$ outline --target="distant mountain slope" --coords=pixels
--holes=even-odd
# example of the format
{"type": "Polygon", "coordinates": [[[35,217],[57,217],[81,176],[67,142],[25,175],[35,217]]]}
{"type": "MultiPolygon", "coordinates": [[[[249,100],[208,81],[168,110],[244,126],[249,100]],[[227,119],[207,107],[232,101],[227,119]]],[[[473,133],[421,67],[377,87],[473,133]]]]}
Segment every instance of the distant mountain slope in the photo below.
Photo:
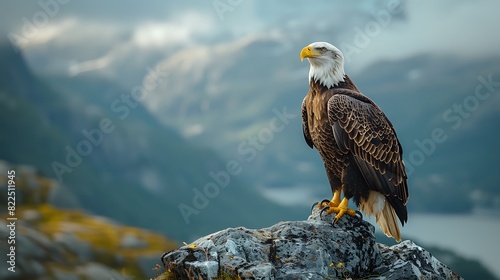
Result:
{"type": "MultiPolygon", "coordinates": [[[[229,161],[225,161],[209,149],[194,145],[160,123],[139,103],[133,108],[127,104],[129,112],[125,117],[122,96],[132,94],[99,77],[57,78],[42,80],[33,76],[26,66],[20,53],[15,53],[9,45],[3,45],[0,49],[0,57],[3,63],[0,69],[0,128],[3,132],[0,142],[0,158],[13,162],[33,165],[49,178],[62,179],[62,183],[69,185],[80,206],[97,214],[107,216],[127,224],[144,227],[161,231],[178,240],[187,240],[222,227],[245,225],[250,227],[266,225],[283,218],[287,212],[261,197],[254,191],[246,187],[238,174],[225,177],[229,161]],[[120,107],[112,107],[116,99],[120,107]]],[[[233,164],[228,168],[238,169],[233,164]]]]}

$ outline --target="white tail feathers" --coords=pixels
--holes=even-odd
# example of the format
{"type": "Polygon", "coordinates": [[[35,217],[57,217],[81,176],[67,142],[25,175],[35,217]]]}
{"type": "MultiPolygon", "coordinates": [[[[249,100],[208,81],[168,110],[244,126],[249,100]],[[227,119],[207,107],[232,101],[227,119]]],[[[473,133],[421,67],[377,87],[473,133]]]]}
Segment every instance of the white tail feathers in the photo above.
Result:
{"type": "Polygon", "coordinates": [[[364,212],[367,215],[375,215],[376,221],[386,236],[393,237],[396,241],[401,242],[401,235],[399,227],[397,218],[394,210],[390,204],[385,198],[385,196],[375,191],[370,191],[368,198],[360,203],[360,210],[364,212]]]}

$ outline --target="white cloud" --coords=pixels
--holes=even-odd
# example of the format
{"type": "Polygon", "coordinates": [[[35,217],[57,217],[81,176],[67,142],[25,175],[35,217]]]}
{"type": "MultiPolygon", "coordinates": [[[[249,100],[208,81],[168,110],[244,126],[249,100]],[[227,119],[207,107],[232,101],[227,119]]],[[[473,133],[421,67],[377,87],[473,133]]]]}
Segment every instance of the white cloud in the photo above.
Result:
{"type": "Polygon", "coordinates": [[[153,193],[159,193],[162,189],[162,185],[163,187],[161,176],[159,172],[157,170],[153,169],[144,169],[141,174],[141,182],[144,188],[149,191],[153,193]]]}
{"type": "Polygon", "coordinates": [[[187,139],[188,138],[202,134],[204,132],[204,128],[203,125],[199,124],[194,124],[192,125],[187,127],[182,131],[183,137],[184,135],[187,139]]]}
{"type": "Polygon", "coordinates": [[[132,40],[138,47],[145,48],[156,47],[154,48],[165,47],[171,45],[191,43],[195,38],[197,36],[214,31],[214,25],[213,18],[197,12],[186,12],[178,17],[166,21],[158,22],[147,22],[138,26],[133,33],[132,40]]]}
{"type": "MultiPolygon", "coordinates": [[[[364,29],[366,23],[375,20],[369,10],[376,11],[385,7],[386,2],[379,1],[374,4],[351,4],[335,5],[335,16],[325,18],[325,4],[311,6],[296,0],[296,5],[288,6],[282,2],[258,4],[245,1],[226,14],[221,22],[211,5],[192,6],[188,9],[181,9],[164,16],[150,17],[141,10],[144,15],[136,15],[133,25],[119,20],[123,15],[110,15],[106,22],[101,17],[97,20],[76,12],[71,16],[56,18],[38,31],[35,38],[31,39],[25,51],[28,59],[33,58],[39,64],[34,67],[46,72],[68,71],[73,75],[87,71],[100,70],[109,76],[118,78],[126,87],[133,76],[144,72],[143,67],[164,56],[184,54],[188,56],[213,55],[202,53],[208,48],[234,42],[274,30],[283,33],[282,41],[294,47],[298,42],[309,43],[310,39],[330,41],[338,46],[342,42],[352,43],[355,35],[355,26],[364,29]]],[[[400,60],[419,53],[444,54],[453,54],[465,59],[473,59],[499,53],[500,37],[495,35],[498,22],[496,12],[500,7],[500,2],[493,0],[468,1],[444,0],[439,2],[423,1],[408,1],[404,14],[404,20],[393,15],[389,25],[381,29],[380,33],[370,39],[370,43],[351,59],[346,65],[348,73],[361,70],[380,59],[400,60]]],[[[203,62],[186,59],[176,67],[204,68],[203,62]]],[[[219,92],[224,83],[217,83],[211,92],[219,92]]],[[[210,77],[215,77],[223,72],[210,71],[210,77]]],[[[227,64],[231,61],[218,61],[217,64],[227,64]]],[[[193,69],[199,74],[205,71],[193,69]]],[[[64,8],[71,9],[71,5],[64,8]]]]}
{"type": "Polygon", "coordinates": [[[104,68],[108,66],[112,60],[112,55],[106,54],[108,55],[103,56],[99,58],[86,61],[80,63],[74,62],[71,64],[68,70],[70,76],[75,76],[83,72],[85,72],[104,68]]]}
{"type": "MultiPolygon", "coordinates": [[[[235,62],[235,56],[239,53],[247,46],[253,43],[270,41],[275,40],[280,40],[281,35],[273,32],[269,34],[251,34],[240,39],[221,43],[213,45],[200,44],[189,48],[183,48],[162,60],[155,66],[167,73],[170,73],[169,77],[155,90],[156,94],[147,99],[146,103],[149,109],[154,112],[160,113],[167,107],[175,104],[175,108],[181,112],[180,115],[188,114],[183,108],[188,108],[192,105],[199,106],[200,102],[200,95],[191,94],[187,95],[185,93],[194,91],[194,87],[206,80],[204,91],[207,95],[214,96],[223,91],[226,85],[223,80],[223,76],[229,67],[233,66],[235,62]]],[[[208,109],[209,104],[202,104],[202,108],[208,109]]]]}
{"type": "Polygon", "coordinates": [[[274,202],[284,206],[310,206],[313,201],[318,201],[318,198],[314,191],[314,187],[301,185],[299,186],[295,186],[284,188],[266,188],[262,186],[258,187],[260,193],[266,198],[274,202]]]}
{"type": "Polygon", "coordinates": [[[45,44],[53,40],[62,36],[77,25],[77,20],[71,18],[55,23],[49,23],[41,27],[31,24],[31,27],[28,28],[24,26],[15,31],[10,32],[8,36],[11,42],[17,47],[22,49],[45,44]]]}

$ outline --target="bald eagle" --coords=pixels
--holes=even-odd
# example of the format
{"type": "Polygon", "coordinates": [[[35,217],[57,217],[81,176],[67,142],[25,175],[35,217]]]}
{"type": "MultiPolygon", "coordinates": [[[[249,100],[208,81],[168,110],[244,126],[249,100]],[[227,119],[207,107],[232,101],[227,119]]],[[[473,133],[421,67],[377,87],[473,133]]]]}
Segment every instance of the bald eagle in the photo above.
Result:
{"type": "Polygon", "coordinates": [[[399,242],[401,235],[396,215],[403,226],[407,219],[406,205],[408,197],[407,178],[402,157],[402,148],[392,124],[378,106],[360,91],[344,71],[344,57],[341,51],[331,44],[324,42],[315,42],[303,48],[300,54],[301,61],[306,57],[310,63],[309,80],[310,88],[302,103],[303,133],[307,144],[312,148],[316,148],[323,161],[333,196],[329,202],[318,203],[318,207],[327,207],[327,213],[336,213],[334,222],[338,221],[344,214],[355,216],[357,211],[348,208],[348,202],[351,197],[359,209],[368,215],[374,215],[383,232],[399,242]],[[345,195],[341,201],[341,192],[345,195]]]}

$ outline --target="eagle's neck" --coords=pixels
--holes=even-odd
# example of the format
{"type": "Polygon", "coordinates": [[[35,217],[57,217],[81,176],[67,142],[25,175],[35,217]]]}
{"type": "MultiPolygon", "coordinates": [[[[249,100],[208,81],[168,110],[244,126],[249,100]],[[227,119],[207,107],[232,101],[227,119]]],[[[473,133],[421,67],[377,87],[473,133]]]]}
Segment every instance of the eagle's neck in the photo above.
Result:
{"type": "Polygon", "coordinates": [[[320,94],[326,90],[334,89],[346,89],[351,90],[355,92],[357,92],[362,95],[358,88],[356,86],[352,81],[348,75],[344,75],[344,80],[338,83],[332,87],[326,87],[325,85],[318,81],[310,80],[310,88],[314,88],[313,93],[315,93],[320,94]]]}
{"type": "Polygon", "coordinates": [[[341,64],[321,63],[315,62],[317,61],[310,60],[311,64],[310,66],[309,77],[310,84],[314,82],[318,83],[328,88],[331,88],[338,85],[340,83],[345,81],[345,74],[343,66],[341,64]]]}

